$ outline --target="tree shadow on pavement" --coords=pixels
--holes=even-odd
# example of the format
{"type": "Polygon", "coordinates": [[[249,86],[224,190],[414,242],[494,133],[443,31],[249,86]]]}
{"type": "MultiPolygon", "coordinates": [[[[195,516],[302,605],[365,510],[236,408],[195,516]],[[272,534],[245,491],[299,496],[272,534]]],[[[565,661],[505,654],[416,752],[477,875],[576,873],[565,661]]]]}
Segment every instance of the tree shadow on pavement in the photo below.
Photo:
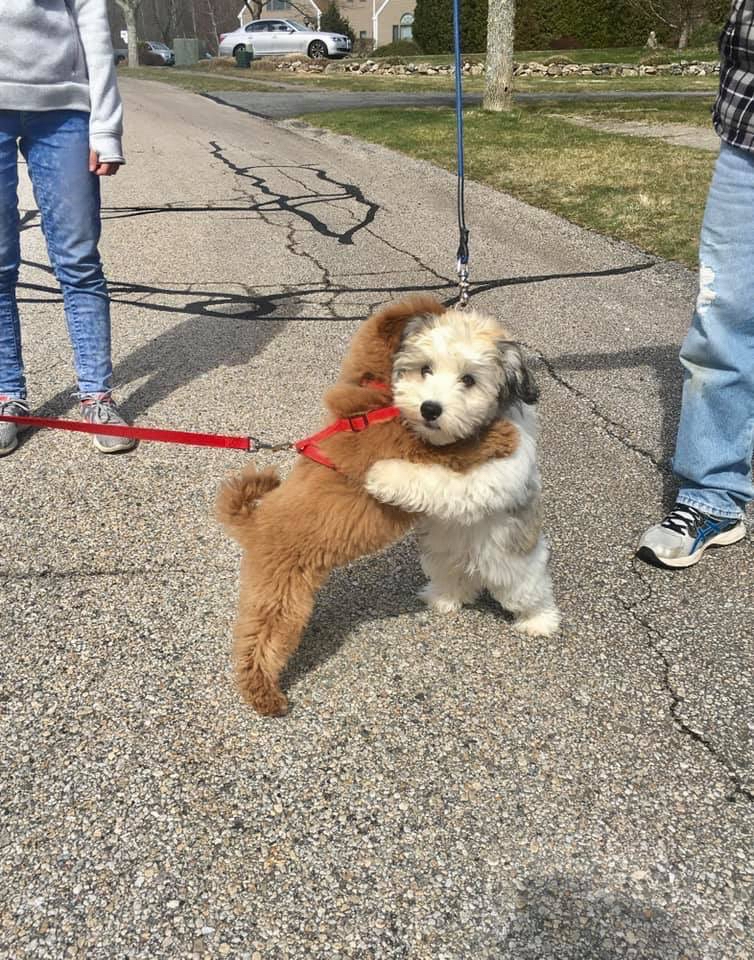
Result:
{"type": "MultiPolygon", "coordinates": [[[[431,293],[448,305],[455,301],[455,284],[416,260],[410,270],[429,273],[424,283],[397,284],[395,270],[360,274],[355,285],[332,280],[257,288],[240,283],[221,283],[216,290],[211,283],[185,284],[150,284],[109,279],[110,302],[131,306],[147,314],[172,314],[187,318],[141,345],[114,367],[115,388],[149,377],[123,406],[123,413],[132,420],[188,383],[222,366],[237,367],[247,364],[289,323],[358,321],[386,302],[408,294],[431,293]],[[306,310],[318,310],[316,316],[300,316],[306,310]],[[355,305],[360,312],[350,313],[355,305]]],[[[573,273],[502,277],[477,281],[472,287],[472,293],[487,293],[512,285],[535,284],[561,280],[607,277],[649,269],[651,261],[623,267],[573,273]]],[[[19,282],[19,304],[30,303],[62,305],[62,296],[48,264],[24,261],[24,265],[42,272],[45,280],[19,282]]],[[[72,387],[51,398],[43,407],[46,414],[56,417],[72,408],[72,387]]]]}
{"type": "Polygon", "coordinates": [[[484,955],[498,957],[502,960],[614,960],[628,956],[635,960],[700,960],[702,953],[696,936],[687,927],[681,932],[667,912],[646,901],[638,900],[620,890],[611,890],[605,885],[596,886],[584,880],[565,876],[528,878],[518,890],[515,909],[505,936],[497,945],[484,944],[484,955]]]}

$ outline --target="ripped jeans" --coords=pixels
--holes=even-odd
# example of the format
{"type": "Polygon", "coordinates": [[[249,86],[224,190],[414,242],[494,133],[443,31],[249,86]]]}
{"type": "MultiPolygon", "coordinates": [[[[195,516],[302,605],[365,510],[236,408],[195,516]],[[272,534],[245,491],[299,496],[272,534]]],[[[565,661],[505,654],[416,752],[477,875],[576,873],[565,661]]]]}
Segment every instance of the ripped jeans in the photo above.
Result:
{"type": "Polygon", "coordinates": [[[699,293],[691,326],[679,355],[685,370],[681,411],[673,467],[681,483],[677,501],[716,516],[738,518],[754,497],[752,482],[752,457],[754,453],[754,153],[722,142],[709,192],[701,233],[699,293]]]}

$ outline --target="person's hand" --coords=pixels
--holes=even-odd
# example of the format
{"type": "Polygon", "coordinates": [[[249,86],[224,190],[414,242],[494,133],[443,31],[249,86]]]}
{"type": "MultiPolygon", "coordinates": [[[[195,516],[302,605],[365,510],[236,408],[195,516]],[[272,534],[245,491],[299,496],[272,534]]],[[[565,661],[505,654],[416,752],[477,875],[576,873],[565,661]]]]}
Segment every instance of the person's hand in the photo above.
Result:
{"type": "Polygon", "coordinates": [[[122,163],[116,162],[101,162],[98,155],[95,151],[90,149],[89,158],[89,171],[97,176],[114,176],[117,172],[122,163]]]}

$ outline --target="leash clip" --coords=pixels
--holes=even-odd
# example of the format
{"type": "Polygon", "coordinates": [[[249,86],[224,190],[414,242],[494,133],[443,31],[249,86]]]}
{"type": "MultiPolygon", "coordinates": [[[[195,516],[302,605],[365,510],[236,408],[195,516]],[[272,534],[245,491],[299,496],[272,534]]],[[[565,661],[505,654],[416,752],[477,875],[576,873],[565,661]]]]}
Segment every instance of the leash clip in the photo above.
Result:
{"type": "Polygon", "coordinates": [[[459,288],[459,309],[463,309],[467,307],[469,300],[470,291],[468,263],[460,257],[457,261],[457,269],[459,288]]]}
{"type": "Polygon", "coordinates": [[[293,448],[294,444],[290,442],[270,443],[250,435],[249,440],[249,452],[255,452],[261,450],[267,450],[271,452],[279,452],[293,448]]]}

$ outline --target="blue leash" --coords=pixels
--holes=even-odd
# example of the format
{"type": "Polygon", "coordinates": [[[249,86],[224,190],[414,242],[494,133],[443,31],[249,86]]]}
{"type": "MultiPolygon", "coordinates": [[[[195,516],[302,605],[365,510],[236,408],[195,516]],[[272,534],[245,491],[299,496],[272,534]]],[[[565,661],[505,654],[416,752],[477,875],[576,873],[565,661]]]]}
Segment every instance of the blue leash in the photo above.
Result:
{"type": "Polygon", "coordinates": [[[466,226],[464,199],[464,151],[462,77],[460,23],[460,0],[453,0],[453,25],[455,69],[456,129],[457,151],[457,173],[458,177],[457,206],[459,233],[459,245],[457,253],[457,270],[459,281],[459,305],[462,309],[468,304],[469,296],[468,268],[469,256],[469,232],[466,226]]]}

